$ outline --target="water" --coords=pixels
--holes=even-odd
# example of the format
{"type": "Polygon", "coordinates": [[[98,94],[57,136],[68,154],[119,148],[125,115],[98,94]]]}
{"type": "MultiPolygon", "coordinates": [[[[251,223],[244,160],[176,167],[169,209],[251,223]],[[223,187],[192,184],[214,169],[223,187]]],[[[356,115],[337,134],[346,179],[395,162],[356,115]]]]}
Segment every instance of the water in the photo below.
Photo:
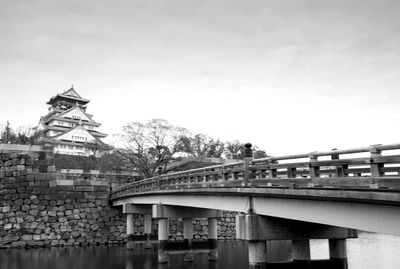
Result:
{"type": "MultiPolygon", "coordinates": [[[[150,250],[144,250],[141,246],[137,246],[135,250],[131,251],[126,250],[124,246],[97,246],[76,248],[72,247],[39,249],[22,249],[0,250],[0,269],[165,269],[169,268],[180,269],[203,269],[248,268],[248,258],[245,242],[235,241],[219,242],[219,262],[209,262],[206,254],[196,254],[194,262],[183,262],[182,255],[171,255],[169,264],[159,265],[157,261],[157,252],[155,246],[150,250]]],[[[348,239],[347,248],[349,269],[400,269],[400,237],[367,233],[360,233],[358,239],[348,239]]],[[[329,259],[327,240],[311,240],[311,253],[312,259],[329,259]]],[[[276,264],[267,268],[300,268],[300,265],[292,264],[276,264]]],[[[325,263],[314,262],[311,268],[327,268],[325,263]]],[[[334,265],[329,268],[338,268],[334,265]]]]}

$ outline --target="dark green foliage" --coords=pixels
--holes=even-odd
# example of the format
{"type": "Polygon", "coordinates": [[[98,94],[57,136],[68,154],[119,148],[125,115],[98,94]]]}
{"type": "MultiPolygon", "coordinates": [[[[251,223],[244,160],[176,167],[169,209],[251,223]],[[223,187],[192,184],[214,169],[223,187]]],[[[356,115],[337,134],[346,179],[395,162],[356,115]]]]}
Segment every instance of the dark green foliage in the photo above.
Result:
{"type": "Polygon", "coordinates": [[[124,167],[122,159],[117,155],[113,153],[107,153],[99,157],[89,156],[90,157],[83,156],[67,155],[59,154],[55,154],[54,159],[55,164],[57,170],[64,169],[82,169],[87,171],[90,170],[114,171],[122,170],[124,167]]]}

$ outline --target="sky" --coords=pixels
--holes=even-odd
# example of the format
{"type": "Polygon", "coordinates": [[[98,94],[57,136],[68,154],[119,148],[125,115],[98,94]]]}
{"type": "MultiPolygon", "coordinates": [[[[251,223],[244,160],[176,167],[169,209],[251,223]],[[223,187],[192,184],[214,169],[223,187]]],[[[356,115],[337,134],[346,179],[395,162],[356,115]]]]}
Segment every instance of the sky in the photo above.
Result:
{"type": "Polygon", "coordinates": [[[22,0],[16,1],[0,0],[0,124],[10,121],[13,126],[35,126],[48,109],[46,103],[50,97],[69,89],[72,85],[81,96],[91,100],[86,111],[94,115],[93,119],[103,124],[98,130],[110,136],[121,132],[121,126],[133,121],[145,122],[154,118],[164,118],[174,125],[184,127],[195,133],[204,133],[222,140],[236,140],[253,143],[271,155],[280,155],[350,148],[379,144],[399,143],[400,115],[400,1],[396,0],[197,0],[67,0],[22,0]]]}

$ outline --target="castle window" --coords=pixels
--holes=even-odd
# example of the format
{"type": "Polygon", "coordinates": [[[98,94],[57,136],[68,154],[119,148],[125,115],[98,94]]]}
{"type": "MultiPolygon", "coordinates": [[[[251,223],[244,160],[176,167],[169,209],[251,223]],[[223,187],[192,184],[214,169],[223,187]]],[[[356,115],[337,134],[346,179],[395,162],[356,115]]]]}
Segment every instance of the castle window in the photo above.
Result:
{"type": "Polygon", "coordinates": [[[87,137],[77,136],[72,136],[72,139],[74,140],[78,140],[85,141],[83,140],[87,141],[87,137]]]}

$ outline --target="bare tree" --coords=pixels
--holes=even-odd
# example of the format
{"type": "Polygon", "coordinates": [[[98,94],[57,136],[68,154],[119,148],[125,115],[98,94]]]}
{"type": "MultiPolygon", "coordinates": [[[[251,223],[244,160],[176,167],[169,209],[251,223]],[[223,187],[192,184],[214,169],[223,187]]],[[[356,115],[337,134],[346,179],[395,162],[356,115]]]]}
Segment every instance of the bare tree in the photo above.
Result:
{"type": "Polygon", "coordinates": [[[211,157],[220,158],[222,155],[224,151],[224,143],[217,139],[212,138],[207,135],[203,134],[196,134],[195,136],[191,138],[191,155],[201,157],[211,157]]]}
{"type": "Polygon", "coordinates": [[[145,177],[152,177],[160,166],[165,169],[167,164],[171,162],[173,158],[179,155],[187,155],[190,150],[190,144],[189,133],[187,129],[171,125],[166,120],[160,119],[153,119],[144,124],[139,122],[133,122],[128,124],[123,127],[123,133],[121,137],[125,143],[125,147],[123,149],[119,149],[118,152],[126,161],[139,170],[145,177]]]}

